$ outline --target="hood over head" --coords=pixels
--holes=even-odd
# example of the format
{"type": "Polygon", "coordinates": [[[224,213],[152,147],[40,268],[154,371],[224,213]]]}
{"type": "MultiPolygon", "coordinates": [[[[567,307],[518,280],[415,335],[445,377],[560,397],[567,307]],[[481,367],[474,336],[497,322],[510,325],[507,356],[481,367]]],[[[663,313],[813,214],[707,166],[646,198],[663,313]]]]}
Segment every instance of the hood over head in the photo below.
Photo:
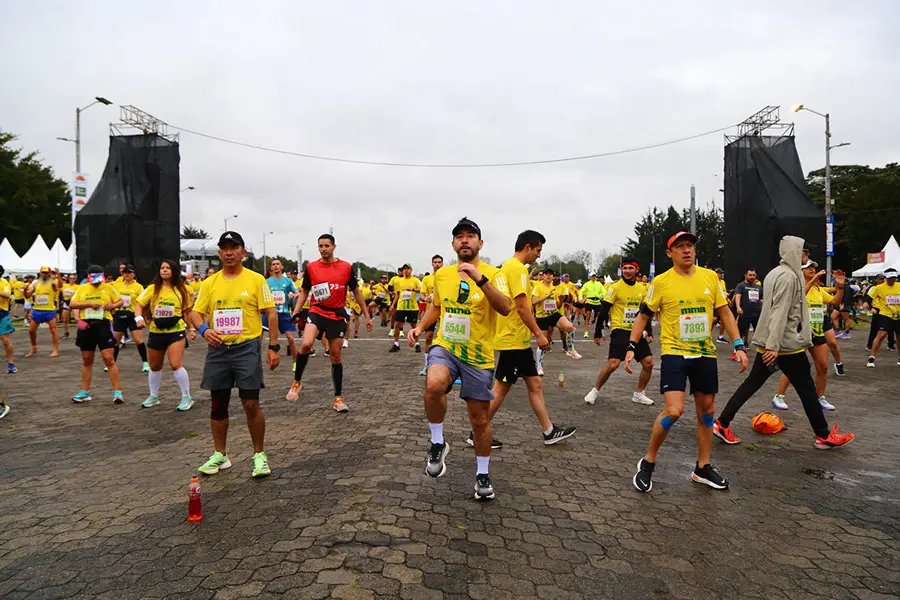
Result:
{"type": "Polygon", "coordinates": [[[802,254],[805,242],[803,238],[787,235],[782,238],[779,244],[779,254],[781,258],[781,263],[789,267],[793,270],[799,273],[802,265],[802,254]]]}

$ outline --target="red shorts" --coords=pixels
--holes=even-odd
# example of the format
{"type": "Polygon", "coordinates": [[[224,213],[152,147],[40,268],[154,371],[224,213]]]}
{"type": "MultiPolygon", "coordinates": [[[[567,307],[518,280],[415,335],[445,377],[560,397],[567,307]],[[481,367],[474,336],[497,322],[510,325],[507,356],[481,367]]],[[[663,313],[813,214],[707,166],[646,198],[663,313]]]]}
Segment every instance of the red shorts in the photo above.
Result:
{"type": "Polygon", "coordinates": [[[422,311],[426,310],[426,303],[422,302],[419,302],[418,304],[418,308],[421,312],[422,311]]]}

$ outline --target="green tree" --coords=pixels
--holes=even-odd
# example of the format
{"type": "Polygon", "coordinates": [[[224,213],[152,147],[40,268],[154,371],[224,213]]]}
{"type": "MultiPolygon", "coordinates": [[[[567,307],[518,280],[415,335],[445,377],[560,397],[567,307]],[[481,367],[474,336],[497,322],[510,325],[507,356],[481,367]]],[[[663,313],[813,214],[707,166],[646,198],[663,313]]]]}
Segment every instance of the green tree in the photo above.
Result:
{"type": "MultiPolygon", "coordinates": [[[[835,226],[835,254],[832,266],[851,272],[866,263],[866,253],[880,251],[891,235],[900,236],[900,163],[890,163],[881,168],[857,165],[833,166],[831,188],[835,226]]],[[[807,179],[808,191],[813,202],[824,208],[824,168],[809,172],[807,179]]],[[[819,252],[817,259],[821,261],[823,252],[819,252]]]]}
{"type": "Polygon", "coordinates": [[[209,234],[205,230],[201,228],[195,227],[191,224],[189,224],[184,226],[181,235],[181,239],[210,239],[209,234]]]}
{"type": "Polygon", "coordinates": [[[0,131],[0,230],[20,256],[26,252],[39,234],[51,245],[56,238],[68,242],[71,238],[71,199],[68,183],[54,175],[52,170],[41,163],[36,152],[23,154],[21,149],[16,149],[11,145],[17,138],[11,133],[0,131]]]}

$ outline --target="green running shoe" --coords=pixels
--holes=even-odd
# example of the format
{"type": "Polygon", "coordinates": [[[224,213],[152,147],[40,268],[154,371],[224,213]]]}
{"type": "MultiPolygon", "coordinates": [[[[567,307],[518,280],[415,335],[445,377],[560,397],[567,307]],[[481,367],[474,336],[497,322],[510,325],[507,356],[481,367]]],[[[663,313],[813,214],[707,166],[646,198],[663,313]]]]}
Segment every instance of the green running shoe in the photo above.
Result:
{"type": "Polygon", "coordinates": [[[193,406],[194,402],[190,395],[183,395],[180,404],[176,408],[177,411],[187,411],[193,406]]]}
{"type": "Polygon", "coordinates": [[[90,393],[86,390],[82,390],[72,397],[73,402],[80,403],[92,400],[90,393]]]}
{"type": "Polygon", "coordinates": [[[113,400],[115,404],[120,404],[124,403],[124,399],[123,394],[120,390],[114,390],[113,400]]]}
{"type": "Polygon", "coordinates": [[[253,455],[253,459],[254,467],[252,473],[252,477],[256,478],[271,475],[271,470],[269,466],[265,452],[258,452],[253,455]]]}
{"type": "Polygon", "coordinates": [[[149,373],[150,369],[149,364],[148,362],[143,362],[142,365],[142,373],[149,373]]]}
{"type": "Polygon", "coordinates": [[[206,463],[199,467],[199,472],[206,475],[210,475],[218,473],[222,469],[229,469],[232,465],[228,457],[223,453],[216,451],[210,457],[206,463]]]}
{"type": "Polygon", "coordinates": [[[150,394],[145,401],[142,402],[141,405],[142,408],[150,408],[159,405],[160,401],[156,395],[150,394]]]}

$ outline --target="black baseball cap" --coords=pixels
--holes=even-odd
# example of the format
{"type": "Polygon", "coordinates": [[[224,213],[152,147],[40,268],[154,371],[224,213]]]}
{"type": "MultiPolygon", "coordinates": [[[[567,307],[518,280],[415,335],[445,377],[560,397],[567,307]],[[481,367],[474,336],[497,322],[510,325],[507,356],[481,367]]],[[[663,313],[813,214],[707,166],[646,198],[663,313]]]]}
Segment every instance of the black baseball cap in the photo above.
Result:
{"type": "Polygon", "coordinates": [[[482,235],[480,227],[473,221],[466,217],[461,218],[451,232],[453,236],[457,235],[463,228],[468,228],[474,231],[481,238],[482,235]]]}
{"type": "Polygon", "coordinates": [[[128,264],[125,265],[123,272],[128,273],[135,273],[136,271],[135,266],[128,264]]]}
{"type": "Polygon", "coordinates": [[[226,231],[219,238],[218,245],[220,248],[225,244],[230,242],[245,247],[245,244],[242,236],[238,233],[234,231],[226,231]]]}

